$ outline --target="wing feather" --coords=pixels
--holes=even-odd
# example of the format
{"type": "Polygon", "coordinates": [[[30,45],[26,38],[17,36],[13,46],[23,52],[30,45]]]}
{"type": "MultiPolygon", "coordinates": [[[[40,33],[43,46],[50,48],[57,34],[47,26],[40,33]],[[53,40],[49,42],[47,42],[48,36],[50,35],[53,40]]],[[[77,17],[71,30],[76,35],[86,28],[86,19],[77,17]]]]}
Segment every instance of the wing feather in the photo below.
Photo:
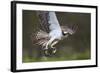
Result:
{"type": "Polygon", "coordinates": [[[49,18],[49,12],[47,11],[37,11],[37,15],[40,23],[40,26],[41,30],[42,30],[48,33],[50,32],[49,27],[49,22],[48,24],[49,18]]]}
{"type": "Polygon", "coordinates": [[[40,28],[42,28],[42,30],[48,33],[53,30],[56,30],[61,31],[60,25],[55,12],[53,11],[37,11],[38,18],[40,23],[40,28]]]}

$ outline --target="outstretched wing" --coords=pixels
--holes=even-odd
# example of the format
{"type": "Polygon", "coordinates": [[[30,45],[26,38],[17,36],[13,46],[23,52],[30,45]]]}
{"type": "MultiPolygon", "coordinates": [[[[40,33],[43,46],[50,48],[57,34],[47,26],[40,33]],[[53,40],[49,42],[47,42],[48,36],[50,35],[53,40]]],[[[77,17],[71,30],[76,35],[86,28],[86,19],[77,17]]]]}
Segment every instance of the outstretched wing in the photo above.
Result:
{"type": "Polygon", "coordinates": [[[61,31],[60,25],[57,18],[56,13],[53,11],[37,11],[38,18],[40,22],[41,27],[40,28],[44,31],[48,33],[51,31],[57,29],[55,30],[61,31]]]}
{"type": "Polygon", "coordinates": [[[49,33],[50,29],[49,31],[49,22],[48,24],[49,18],[49,12],[47,11],[37,11],[37,15],[40,23],[40,29],[48,33],[49,33]]]}
{"type": "MultiPolygon", "coordinates": [[[[41,26],[40,25],[41,30],[36,33],[35,36],[33,33],[32,39],[33,43],[35,43],[36,45],[36,43],[40,45],[41,45],[46,42],[48,42],[49,39],[50,41],[49,33],[54,30],[59,31],[61,31],[61,29],[58,21],[56,15],[56,13],[52,11],[37,11],[37,15],[41,26]]],[[[59,33],[52,32],[52,33],[59,34],[59,33]]],[[[55,36],[55,35],[54,34],[54,36],[55,36]]]]}

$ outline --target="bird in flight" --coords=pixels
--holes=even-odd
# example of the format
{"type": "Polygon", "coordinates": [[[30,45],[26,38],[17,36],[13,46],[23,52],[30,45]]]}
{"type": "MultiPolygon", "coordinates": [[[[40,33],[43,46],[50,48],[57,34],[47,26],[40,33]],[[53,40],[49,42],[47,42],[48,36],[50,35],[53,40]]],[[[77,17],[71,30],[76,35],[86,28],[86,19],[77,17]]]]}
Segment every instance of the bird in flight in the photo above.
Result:
{"type": "Polygon", "coordinates": [[[76,27],[72,26],[74,27],[70,28],[67,26],[60,26],[60,24],[57,18],[56,13],[55,11],[37,11],[37,15],[40,23],[40,30],[34,35],[32,35],[32,40],[34,44],[36,44],[41,45],[45,52],[45,54],[48,54],[48,49],[52,49],[53,51],[51,52],[56,53],[56,52],[57,48],[56,50],[55,45],[63,39],[68,37],[68,35],[71,35],[75,33],[76,29],[76,27]]]}

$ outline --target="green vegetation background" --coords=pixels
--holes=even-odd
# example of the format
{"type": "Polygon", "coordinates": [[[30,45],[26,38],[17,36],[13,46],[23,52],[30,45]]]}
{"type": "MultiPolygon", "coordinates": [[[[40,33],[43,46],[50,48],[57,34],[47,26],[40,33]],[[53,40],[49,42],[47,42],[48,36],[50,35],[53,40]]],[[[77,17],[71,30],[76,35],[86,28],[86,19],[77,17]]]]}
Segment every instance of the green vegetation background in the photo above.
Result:
{"type": "Polygon", "coordinates": [[[39,27],[39,23],[38,18],[36,14],[36,11],[28,10],[23,10],[23,24],[22,22],[23,26],[23,52],[22,50],[23,57],[22,61],[26,63],[32,62],[36,62],[53,61],[59,61],[76,60],[83,60],[90,59],[91,57],[90,53],[91,54],[90,50],[91,52],[91,47],[89,46],[91,46],[90,42],[91,38],[91,22],[90,24],[91,20],[91,14],[87,13],[82,13],[66,12],[56,12],[57,17],[59,21],[60,25],[65,25],[70,26],[72,24],[78,24],[78,29],[76,33],[74,35],[70,36],[66,39],[65,39],[56,45],[57,49],[58,49],[56,54],[50,57],[44,58],[41,52],[41,48],[39,46],[35,45],[33,45],[30,37],[32,33],[36,33],[37,30],[38,32],[39,27]]]}

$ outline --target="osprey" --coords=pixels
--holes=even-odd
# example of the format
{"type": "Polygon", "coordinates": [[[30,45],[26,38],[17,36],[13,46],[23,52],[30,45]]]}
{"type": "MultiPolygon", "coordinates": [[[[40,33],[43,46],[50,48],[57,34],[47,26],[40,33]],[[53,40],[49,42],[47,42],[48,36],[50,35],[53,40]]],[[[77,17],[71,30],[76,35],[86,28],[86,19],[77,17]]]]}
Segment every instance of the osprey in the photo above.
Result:
{"type": "Polygon", "coordinates": [[[45,54],[48,54],[47,50],[50,49],[54,50],[53,51],[54,54],[56,52],[56,48],[54,46],[61,40],[68,37],[68,35],[70,35],[74,34],[76,30],[75,30],[73,26],[73,28],[69,28],[66,26],[60,26],[60,24],[58,20],[55,12],[53,11],[37,11],[37,15],[40,23],[40,27],[41,31],[40,29],[36,34],[32,36],[32,39],[33,43],[37,44],[42,46],[45,51],[45,54]]]}

